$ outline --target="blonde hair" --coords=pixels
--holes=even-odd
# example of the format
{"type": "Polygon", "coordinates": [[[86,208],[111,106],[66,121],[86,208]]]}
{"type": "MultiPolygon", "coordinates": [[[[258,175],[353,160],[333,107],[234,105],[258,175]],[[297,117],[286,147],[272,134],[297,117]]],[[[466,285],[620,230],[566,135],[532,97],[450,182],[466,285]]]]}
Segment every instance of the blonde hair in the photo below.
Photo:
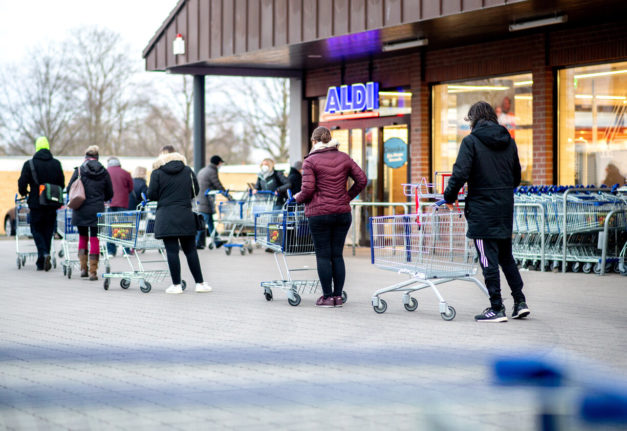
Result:
{"type": "Polygon", "coordinates": [[[147,170],[145,167],[141,166],[137,166],[134,170],[133,174],[133,178],[140,178],[145,179],[147,175],[147,170]]]}
{"type": "Polygon", "coordinates": [[[96,145],[90,145],[86,150],[85,154],[86,156],[95,157],[97,158],[99,155],[99,147],[96,145]]]}
{"type": "Polygon", "coordinates": [[[274,166],[275,164],[273,160],[269,158],[264,158],[260,164],[261,167],[264,163],[264,162],[268,163],[270,165],[270,169],[274,169],[274,166]]]}

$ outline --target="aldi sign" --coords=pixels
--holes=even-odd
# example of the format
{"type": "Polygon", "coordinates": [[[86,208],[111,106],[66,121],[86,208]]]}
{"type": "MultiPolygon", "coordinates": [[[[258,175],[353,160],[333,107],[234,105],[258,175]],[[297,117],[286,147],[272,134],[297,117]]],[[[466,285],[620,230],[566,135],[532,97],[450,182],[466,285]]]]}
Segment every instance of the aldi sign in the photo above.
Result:
{"type": "Polygon", "coordinates": [[[325,114],[331,114],[347,112],[359,112],[368,110],[373,111],[379,109],[379,84],[376,82],[369,82],[365,84],[360,83],[348,85],[329,87],[324,110],[325,114]]]}

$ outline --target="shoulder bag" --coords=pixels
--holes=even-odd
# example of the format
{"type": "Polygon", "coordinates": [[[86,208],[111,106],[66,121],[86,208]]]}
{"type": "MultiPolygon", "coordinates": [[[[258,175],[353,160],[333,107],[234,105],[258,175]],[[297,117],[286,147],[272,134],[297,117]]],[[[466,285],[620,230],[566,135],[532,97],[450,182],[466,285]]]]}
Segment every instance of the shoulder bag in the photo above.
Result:
{"type": "Polygon", "coordinates": [[[203,215],[199,213],[198,209],[198,205],[196,199],[197,194],[195,188],[192,174],[190,172],[190,179],[192,184],[192,188],[194,196],[192,200],[193,201],[192,210],[194,216],[196,228],[197,231],[201,231],[206,229],[206,224],[203,215]]]}
{"type": "Polygon", "coordinates": [[[80,208],[86,199],[84,185],[81,178],[80,171],[80,166],[77,170],[77,178],[72,184],[69,190],[67,207],[73,210],[80,208]]]}
{"type": "Polygon", "coordinates": [[[29,159],[29,164],[34,182],[38,188],[39,205],[59,208],[63,203],[63,189],[60,185],[50,183],[40,184],[38,178],[33,160],[29,159]]]}

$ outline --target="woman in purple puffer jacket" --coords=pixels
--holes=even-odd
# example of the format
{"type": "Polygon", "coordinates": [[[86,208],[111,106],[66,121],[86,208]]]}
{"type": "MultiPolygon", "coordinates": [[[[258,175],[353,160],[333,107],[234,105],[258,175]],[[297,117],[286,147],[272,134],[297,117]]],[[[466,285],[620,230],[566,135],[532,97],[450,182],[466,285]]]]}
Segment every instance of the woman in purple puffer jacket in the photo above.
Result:
{"type": "Polygon", "coordinates": [[[366,186],[367,177],[360,167],[346,154],[338,150],[339,143],[332,139],[329,129],[321,126],[314,130],[311,138],[313,147],[311,151],[304,159],[301,191],[294,196],[297,203],[305,203],[305,214],[308,220],[316,254],[318,275],[322,286],[323,294],[316,302],[317,307],[342,307],[342,292],[345,279],[345,267],[343,257],[344,242],[352,221],[350,203],[366,186]],[[355,183],[347,191],[347,181],[350,176],[355,183]]]}

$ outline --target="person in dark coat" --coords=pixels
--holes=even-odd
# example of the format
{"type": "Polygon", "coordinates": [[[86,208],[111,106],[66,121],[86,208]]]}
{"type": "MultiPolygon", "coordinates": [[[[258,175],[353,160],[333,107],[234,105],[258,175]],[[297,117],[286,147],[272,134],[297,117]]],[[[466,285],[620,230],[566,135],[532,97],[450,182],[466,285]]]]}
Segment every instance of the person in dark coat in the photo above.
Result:
{"type": "Polygon", "coordinates": [[[490,300],[490,307],[475,317],[475,321],[488,322],[506,322],[507,318],[501,297],[500,286],[499,265],[505,275],[514,299],[513,318],[522,318],[531,314],[522,291],[523,282],[512,254],[512,234],[514,199],[514,190],[521,182],[521,169],[516,144],[506,128],[498,124],[495,110],[486,102],[481,101],[474,104],[469,109],[466,120],[470,122],[471,133],[463,139],[448,185],[444,193],[444,200],[450,204],[456,201],[460,189],[467,183],[468,189],[464,210],[468,226],[467,237],[474,239],[490,300]]]}
{"type": "MultiPolygon", "coordinates": [[[[116,157],[109,157],[107,161],[107,170],[111,178],[114,193],[108,211],[113,212],[118,212],[127,211],[128,207],[129,195],[132,192],[134,187],[132,178],[129,172],[123,169],[122,169],[120,160],[116,157]]],[[[107,242],[107,250],[110,255],[114,256],[116,255],[117,247],[113,242],[107,242]]],[[[130,250],[126,249],[127,253],[130,250]]]]}
{"type": "Polygon", "coordinates": [[[197,179],[191,168],[187,166],[185,157],[177,152],[161,154],[153,166],[156,169],[152,171],[147,194],[148,200],[157,201],[155,225],[155,238],[163,240],[166,250],[169,269],[173,284],[166,289],[166,293],[173,294],[183,294],[181,283],[181,272],[179,256],[179,243],[187,259],[188,265],[196,283],[196,292],[209,292],[213,289],[204,281],[195,244],[196,226],[195,216],[192,210],[192,201],[196,196],[199,186],[197,179]]]}
{"type": "Polygon", "coordinates": [[[99,161],[99,146],[93,145],[87,148],[84,162],[74,172],[67,187],[68,191],[77,179],[80,171],[80,179],[83,183],[86,199],[80,207],[72,212],[72,224],[77,227],[79,234],[78,254],[81,270],[81,277],[89,276],[89,280],[98,280],[97,273],[100,250],[98,236],[98,219],[97,214],[105,211],[105,201],[111,200],[113,196],[113,186],[109,173],[99,161]],[[87,244],[89,238],[89,253],[87,256],[87,244]]]}
{"type": "Polygon", "coordinates": [[[39,202],[39,185],[48,183],[57,185],[63,188],[65,184],[65,177],[60,162],[53,158],[47,137],[39,137],[35,144],[35,152],[32,161],[39,184],[35,182],[30,162],[25,162],[18,180],[18,190],[21,196],[29,195],[27,201],[30,212],[30,227],[38,252],[38,257],[36,263],[37,270],[49,271],[52,267],[51,262],[50,249],[56,223],[56,214],[57,206],[42,206],[39,202]]]}
{"type": "Polygon", "coordinates": [[[134,169],[133,175],[133,189],[129,195],[129,199],[128,210],[136,210],[138,206],[142,201],[142,193],[146,194],[148,189],[146,180],[147,172],[146,167],[139,166],[134,169]]]}
{"type": "Polygon", "coordinates": [[[303,164],[301,161],[297,161],[290,169],[289,173],[287,178],[290,185],[290,189],[293,195],[297,194],[301,191],[302,183],[302,168],[303,164]]]}
{"type": "Polygon", "coordinates": [[[342,294],[345,278],[345,267],[343,257],[344,242],[352,221],[350,203],[366,186],[367,178],[362,169],[346,154],[338,150],[339,143],[332,139],[329,129],[321,126],[314,130],[311,138],[313,146],[312,150],[305,158],[303,165],[302,190],[293,197],[297,203],[305,203],[305,212],[313,240],[317,263],[318,274],[324,295],[317,300],[316,305],[323,307],[341,307],[343,303],[342,294]],[[354,184],[347,190],[347,178],[352,178],[354,184]]]}
{"type": "Polygon", "coordinates": [[[281,208],[285,200],[284,199],[290,186],[289,182],[282,171],[276,171],[274,168],[274,160],[267,158],[262,161],[260,165],[260,170],[257,181],[255,185],[255,191],[267,191],[274,192],[277,197],[275,208],[281,208]]]}
{"type": "MultiPolygon", "coordinates": [[[[224,160],[219,155],[213,155],[210,160],[210,164],[203,168],[198,173],[198,181],[200,186],[196,198],[198,202],[198,209],[205,220],[207,226],[207,230],[201,230],[197,232],[196,239],[196,244],[198,249],[204,248],[206,232],[208,229],[209,235],[214,231],[214,225],[213,214],[215,214],[215,200],[214,196],[205,196],[206,190],[219,191],[226,191],[219,178],[218,173],[220,166],[224,165],[224,160]]],[[[219,240],[215,242],[217,247],[222,245],[225,241],[219,240]]]]}

